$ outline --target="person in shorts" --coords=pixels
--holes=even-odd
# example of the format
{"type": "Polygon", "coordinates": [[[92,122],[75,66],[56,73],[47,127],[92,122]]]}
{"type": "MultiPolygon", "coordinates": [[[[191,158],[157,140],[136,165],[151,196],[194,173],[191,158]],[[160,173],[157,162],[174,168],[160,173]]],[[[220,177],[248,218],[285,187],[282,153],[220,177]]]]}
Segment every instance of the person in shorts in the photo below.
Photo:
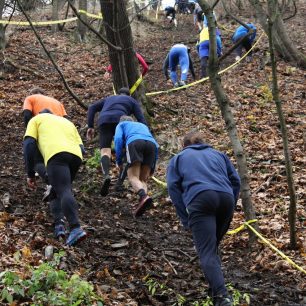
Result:
{"type": "Polygon", "coordinates": [[[87,139],[91,140],[94,135],[94,122],[95,114],[99,112],[98,124],[99,130],[99,140],[101,156],[101,165],[104,178],[100,193],[103,196],[107,196],[111,180],[109,173],[110,172],[111,156],[111,145],[115,132],[116,127],[119,122],[122,115],[134,115],[139,122],[146,124],[146,122],[139,103],[134,98],[130,97],[130,92],[128,88],[121,88],[118,93],[118,95],[109,96],[96,102],[89,107],[87,120],[88,122],[87,139]]]}
{"type": "Polygon", "coordinates": [[[129,166],[127,172],[129,181],[132,187],[139,197],[139,203],[133,214],[137,217],[141,216],[146,210],[152,208],[152,199],[148,195],[148,191],[147,182],[149,178],[154,172],[156,163],[158,156],[158,145],[156,141],[153,137],[148,127],[142,123],[138,122],[134,122],[133,118],[128,116],[122,116],[119,123],[116,128],[114,139],[116,156],[116,163],[119,168],[122,168],[123,152],[125,148],[127,162],[129,166]]]}

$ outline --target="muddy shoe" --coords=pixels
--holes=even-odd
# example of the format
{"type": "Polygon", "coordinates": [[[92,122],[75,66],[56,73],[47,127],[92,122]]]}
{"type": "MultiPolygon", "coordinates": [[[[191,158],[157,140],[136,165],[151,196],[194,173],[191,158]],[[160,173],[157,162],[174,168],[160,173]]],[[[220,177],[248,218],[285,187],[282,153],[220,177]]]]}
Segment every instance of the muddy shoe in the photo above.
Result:
{"type": "Polygon", "coordinates": [[[139,204],[134,212],[134,217],[140,217],[145,211],[150,209],[151,207],[152,209],[152,205],[153,201],[152,198],[151,198],[147,195],[140,200],[139,204]]]}
{"type": "Polygon", "coordinates": [[[70,246],[74,246],[75,245],[86,238],[87,234],[86,233],[82,228],[78,227],[79,228],[74,228],[70,233],[68,239],[66,241],[66,245],[70,246]]]}
{"type": "Polygon", "coordinates": [[[213,298],[214,302],[213,305],[216,306],[232,306],[233,304],[232,298],[229,296],[217,296],[213,298]]]}
{"type": "Polygon", "coordinates": [[[56,198],[56,194],[54,190],[51,185],[47,185],[46,187],[46,191],[44,193],[42,200],[44,202],[49,202],[55,199],[56,198]]]}
{"type": "Polygon", "coordinates": [[[56,226],[55,224],[54,231],[54,235],[56,239],[64,238],[66,234],[66,232],[65,228],[63,224],[57,224],[56,226]]]}
{"type": "Polygon", "coordinates": [[[111,181],[111,180],[110,176],[107,175],[104,180],[100,191],[101,196],[106,196],[108,194],[111,181]]]}
{"type": "Polygon", "coordinates": [[[115,191],[118,192],[122,192],[126,190],[126,188],[124,186],[122,181],[121,180],[117,180],[116,184],[115,185],[115,191]]]}

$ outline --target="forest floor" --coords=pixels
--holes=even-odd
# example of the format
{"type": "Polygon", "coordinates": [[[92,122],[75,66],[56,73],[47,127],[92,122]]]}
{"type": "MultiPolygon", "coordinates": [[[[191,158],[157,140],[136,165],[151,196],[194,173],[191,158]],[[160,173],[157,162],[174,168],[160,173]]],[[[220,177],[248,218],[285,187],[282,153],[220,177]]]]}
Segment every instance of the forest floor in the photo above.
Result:
{"type": "MultiPolygon", "coordinates": [[[[61,266],[70,273],[75,273],[94,284],[96,289],[103,297],[106,305],[178,305],[178,295],[186,297],[186,306],[206,297],[207,284],[202,274],[189,232],[185,232],[180,225],[172,205],[159,185],[151,179],[149,188],[154,199],[154,208],[136,221],[132,215],[132,208],[138,201],[129,188],[120,195],[112,191],[118,173],[114,169],[111,191],[107,197],[100,197],[99,190],[102,178],[100,169],[92,169],[85,163],[92,155],[97,144],[86,144],[86,112],[76,104],[66,91],[57,74],[30,29],[21,27],[14,29],[4,56],[15,64],[5,63],[6,72],[0,81],[0,136],[1,140],[0,187],[1,210],[0,215],[0,271],[7,269],[22,271],[28,265],[38,265],[43,259],[46,245],[53,245],[57,251],[64,249],[66,253],[61,266]],[[84,227],[90,235],[84,242],[73,248],[65,247],[63,242],[54,240],[52,234],[52,222],[47,205],[41,202],[44,187],[41,181],[35,193],[27,188],[22,152],[22,139],[24,132],[22,109],[23,101],[33,86],[41,86],[50,95],[63,102],[68,113],[80,132],[87,150],[85,160],[73,185],[76,198],[80,206],[80,216],[84,227]],[[164,295],[159,288],[152,297],[146,284],[149,280],[155,281],[166,286],[169,290],[164,295]],[[31,68],[36,74],[26,71],[21,67],[31,68]],[[22,257],[16,260],[15,252],[20,252],[22,257]]],[[[264,36],[256,48],[251,62],[243,61],[238,65],[222,75],[222,84],[230,99],[240,137],[247,155],[253,201],[261,233],[302,268],[306,269],[306,231],[305,193],[306,179],[305,156],[306,72],[280,60],[277,65],[281,98],[287,124],[298,204],[296,222],[298,242],[298,250],[289,250],[289,236],[288,213],[289,201],[280,129],[275,105],[271,99],[269,87],[271,68],[267,63],[268,42],[264,36]]],[[[289,264],[266,245],[258,241],[249,248],[247,231],[242,231],[234,235],[226,235],[222,245],[222,259],[226,281],[239,291],[250,295],[251,305],[306,305],[306,288],[305,275],[289,264]]],[[[208,143],[225,152],[234,160],[230,142],[217,104],[208,81],[185,90],[153,96],[154,120],[152,128],[160,147],[160,158],[155,176],[165,182],[165,170],[172,153],[179,152],[181,138],[187,131],[196,128],[204,132],[208,143]]],[[[108,62],[106,47],[93,38],[86,44],[75,44],[73,37],[74,26],[67,25],[63,32],[53,34],[50,28],[40,28],[39,32],[47,47],[51,51],[73,90],[88,104],[112,93],[112,84],[102,78],[108,62]]],[[[179,29],[174,29],[160,21],[149,23],[136,21],[134,28],[136,50],[153,63],[145,80],[149,92],[170,88],[162,73],[162,63],[172,44],[196,40],[197,34],[192,22],[192,16],[179,16],[179,29]]],[[[288,22],[288,28],[300,50],[306,53],[305,18],[306,8],[302,7],[295,18],[288,22]]],[[[221,20],[226,29],[222,31],[224,49],[229,48],[231,31],[236,26],[221,20]]],[[[240,226],[244,219],[240,200],[230,229],[240,226]]],[[[190,44],[197,74],[199,77],[199,62],[194,45],[190,44]]],[[[234,55],[230,55],[220,67],[225,68],[234,62],[234,55]]],[[[259,35],[263,31],[258,27],[259,35]]]]}

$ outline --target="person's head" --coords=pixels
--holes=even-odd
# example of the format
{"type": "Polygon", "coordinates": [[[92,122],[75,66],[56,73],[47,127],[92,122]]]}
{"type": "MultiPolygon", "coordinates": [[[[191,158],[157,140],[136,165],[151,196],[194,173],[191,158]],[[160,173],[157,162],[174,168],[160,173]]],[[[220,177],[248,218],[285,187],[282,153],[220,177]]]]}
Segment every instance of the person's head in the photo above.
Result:
{"type": "Polygon", "coordinates": [[[45,95],[45,92],[42,88],[36,87],[32,88],[30,91],[30,95],[39,94],[45,95]]]}
{"type": "Polygon", "coordinates": [[[125,115],[124,115],[120,117],[120,122],[126,121],[130,121],[134,122],[135,120],[134,121],[133,117],[125,115]]]}
{"type": "Polygon", "coordinates": [[[183,146],[184,148],[191,145],[196,144],[203,144],[205,143],[204,138],[204,134],[198,131],[191,131],[184,136],[183,141],[183,146]]]}
{"type": "Polygon", "coordinates": [[[38,113],[41,114],[49,113],[47,114],[53,114],[52,111],[46,108],[42,110],[38,113]]]}
{"type": "Polygon", "coordinates": [[[130,92],[129,88],[125,87],[123,87],[119,89],[118,94],[121,95],[125,95],[130,96],[130,92]]]}

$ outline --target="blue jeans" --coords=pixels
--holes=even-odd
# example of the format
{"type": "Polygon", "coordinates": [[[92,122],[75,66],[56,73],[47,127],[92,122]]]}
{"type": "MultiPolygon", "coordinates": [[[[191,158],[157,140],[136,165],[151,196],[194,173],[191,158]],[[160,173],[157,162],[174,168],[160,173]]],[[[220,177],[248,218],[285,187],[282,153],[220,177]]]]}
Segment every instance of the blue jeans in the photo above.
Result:
{"type": "Polygon", "coordinates": [[[176,83],[178,78],[176,73],[177,65],[180,65],[181,73],[181,81],[186,81],[189,68],[189,60],[188,51],[186,47],[184,46],[175,46],[170,50],[169,59],[170,77],[174,85],[176,83]]]}
{"type": "Polygon", "coordinates": [[[206,190],[197,195],[187,207],[188,212],[189,226],[192,230],[193,238],[199,257],[202,269],[212,291],[212,296],[221,295],[226,295],[227,291],[221,267],[221,261],[218,252],[218,245],[228,229],[233,216],[235,201],[233,195],[226,193],[210,190],[206,190]]]}

